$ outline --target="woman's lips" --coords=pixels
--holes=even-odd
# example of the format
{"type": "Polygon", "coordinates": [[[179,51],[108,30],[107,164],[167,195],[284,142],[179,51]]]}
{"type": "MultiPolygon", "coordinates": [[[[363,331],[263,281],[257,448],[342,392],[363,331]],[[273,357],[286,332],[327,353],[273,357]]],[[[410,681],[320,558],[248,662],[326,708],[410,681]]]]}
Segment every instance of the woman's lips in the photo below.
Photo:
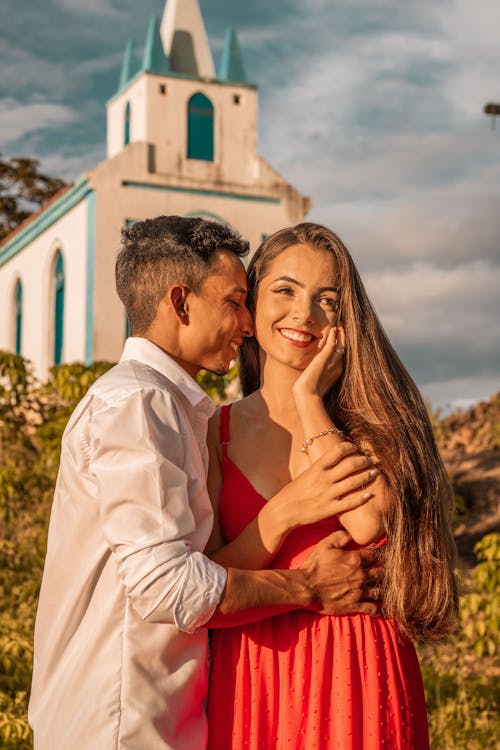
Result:
{"type": "Polygon", "coordinates": [[[301,347],[306,347],[313,342],[316,338],[313,334],[301,331],[299,331],[292,329],[285,328],[279,329],[280,335],[293,345],[301,347]]]}

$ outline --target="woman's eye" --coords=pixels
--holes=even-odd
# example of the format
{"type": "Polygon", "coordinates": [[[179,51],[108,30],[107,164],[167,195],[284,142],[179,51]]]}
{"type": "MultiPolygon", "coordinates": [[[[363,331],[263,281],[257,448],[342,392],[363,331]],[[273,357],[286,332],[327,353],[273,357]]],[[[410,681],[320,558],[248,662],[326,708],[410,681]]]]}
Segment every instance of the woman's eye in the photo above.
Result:
{"type": "Polygon", "coordinates": [[[335,299],[330,297],[321,297],[320,299],[320,303],[324,306],[331,310],[336,312],[339,308],[339,304],[338,300],[335,299]]]}
{"type": "Polygon", "coordinates": [[[289,287],[281,287],[274,290],[274,293],[283,294],[292,294],[293,292],[293,290],[289,287]]]}

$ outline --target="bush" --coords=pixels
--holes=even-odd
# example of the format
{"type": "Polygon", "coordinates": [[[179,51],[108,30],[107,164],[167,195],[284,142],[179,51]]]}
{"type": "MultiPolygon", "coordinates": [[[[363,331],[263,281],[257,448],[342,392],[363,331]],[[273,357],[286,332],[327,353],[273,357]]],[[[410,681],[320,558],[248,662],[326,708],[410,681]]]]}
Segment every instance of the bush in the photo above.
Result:
{"type": "Polygon", "coordinates": [[[500,534],[487,534],[473,547],[479,562],[466,582],[460,608],[460,629],[447,645],[423,647],[420,654],[428,707],[432,750],[480,750],[497,747],[497,739],[500,734],[500,721],[498,717],[498,708],[500,697],[499,665],[498,661],[500,622],[500,534]]]}
{"type": "Polygon", "coordinates": [[[0,674],[0,747],[4,750],[12,749],[21,750],[32,747],[31,733],[26,718],[32,666],[32,642],[35,613],[45,554],[47,529],[53,490],[58,468],[61,437],[69,415],[91,383],[109,367],[109,363],[97,363],[90,367],[77,364],[54,367],[47,383],[42,386],[35,381],[28,363],[16,355],[0,351],[0,674]]]}
{"type": "MultiPolygon", "coordinates": [[[[60,440],[68,417],[91,383],[109,367],[110,363],[97,363],[90,367],[79,364],[65,365],[53,369],[47,383],[42,386],[35,382],[28,363],[16,355],[0,352],[0,713],[0,747],[4,750],[29,750],[33,745],[26,717],[32,662],[32,638],[36,605],[44,560],[47,528],[53,489],[59,462],[60,440]]],[[[432,750],[484,750],[496,747],[500,729],[496,711],[499,700],[498,637],[500,623],[499,588],[500,534],[488,534],[476,546],[478,564],[467,583],[461,606],[461,629],[447,645],[422,647],[420,654],[428,704],[432,750]]],[[[235,369],[223,380],[202,372],[198,380],[215,400],[223,400],[227,387],[236,388],[235,369]]]]}

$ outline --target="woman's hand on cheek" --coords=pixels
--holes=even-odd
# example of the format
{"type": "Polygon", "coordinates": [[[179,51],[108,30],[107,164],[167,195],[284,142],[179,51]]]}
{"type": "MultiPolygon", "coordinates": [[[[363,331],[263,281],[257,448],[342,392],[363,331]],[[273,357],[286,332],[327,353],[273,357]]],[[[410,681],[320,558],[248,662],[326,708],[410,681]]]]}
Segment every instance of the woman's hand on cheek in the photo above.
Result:
{"type": "Polygon", "coordinates": [[[330,328],[322,342],[320,350],[302,373],[294,385],[294,396],[319,395],[322,399],[325,395],[340,378],[344,369],[345,335],[344,329],[340,326],[330,328]]]}

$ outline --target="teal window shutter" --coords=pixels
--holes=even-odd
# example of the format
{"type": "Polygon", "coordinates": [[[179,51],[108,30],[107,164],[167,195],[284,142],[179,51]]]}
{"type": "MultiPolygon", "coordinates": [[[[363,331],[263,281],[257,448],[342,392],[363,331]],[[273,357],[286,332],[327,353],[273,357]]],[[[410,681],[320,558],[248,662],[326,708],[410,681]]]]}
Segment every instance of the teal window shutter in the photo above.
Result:
{"type": "Polygon", "coordinates": [[[190,159],[196,159],[208,161],[214,161],[214,109],[212,104],[208,98],[201,93],[196,93],[188,100],[188,142],[187,157],[190,159]]]}
{"type": "Polygon", "coordinates": [[[22,308],[23,296],[22,283],[20,279],[17,280],[15,291],[15,352],[17,355],[21,355],[22,339],[22,308]]]}
{"type": "Polygon", "coordinates": [[[131,106],[128,100],[125,107],[124,122],[124,146],[128,145],[130,142],[130,132],[131,122],[130,124],[131,116],[131,106]]]}
{"type": "Polygon", "coordinates": [[[62,358],[63,343],[64,323],[64,300],[65,290],[64,267],[62,254],[58,251],[54,265],[54,291],[55,295],[54,304],[54,364],[57,365],[61,364],[62,358]]]}

